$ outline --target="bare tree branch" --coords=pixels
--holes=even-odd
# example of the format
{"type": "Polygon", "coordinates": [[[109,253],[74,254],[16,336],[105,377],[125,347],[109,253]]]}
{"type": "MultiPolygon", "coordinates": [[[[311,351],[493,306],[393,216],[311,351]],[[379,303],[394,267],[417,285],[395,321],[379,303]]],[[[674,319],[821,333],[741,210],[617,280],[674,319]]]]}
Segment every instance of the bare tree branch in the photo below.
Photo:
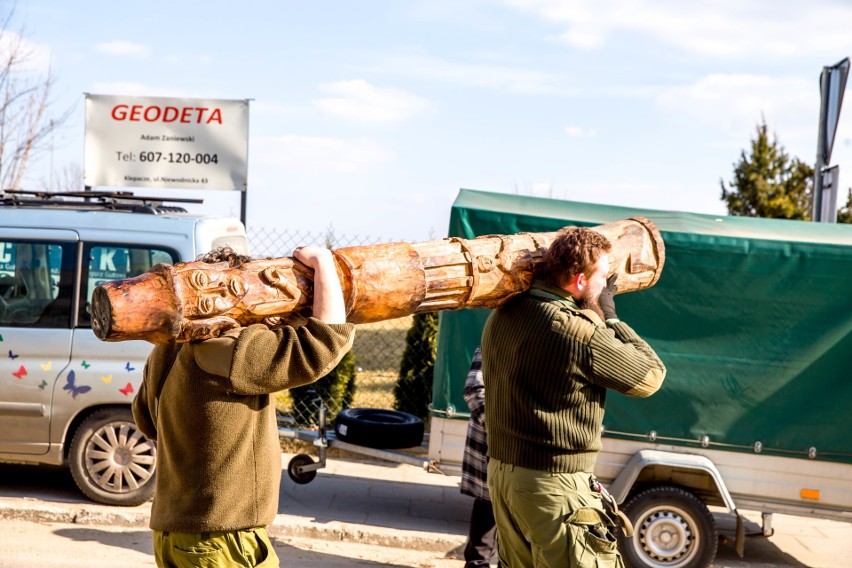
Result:
{"type": "Polygon", "coordinates": [[[14,13],[14,8],[3,17],[0,32],[0,188],[19,188],[30,162],[46,151],[51,135],[67,121],[71,114],[70,108],[52,117],[50,111],[55,102],[51,97],[55,81],[50,66],[45,70],[37,69],[37,51],[26,41],[24,30],[12,31],[10,27],[14,13]]]}

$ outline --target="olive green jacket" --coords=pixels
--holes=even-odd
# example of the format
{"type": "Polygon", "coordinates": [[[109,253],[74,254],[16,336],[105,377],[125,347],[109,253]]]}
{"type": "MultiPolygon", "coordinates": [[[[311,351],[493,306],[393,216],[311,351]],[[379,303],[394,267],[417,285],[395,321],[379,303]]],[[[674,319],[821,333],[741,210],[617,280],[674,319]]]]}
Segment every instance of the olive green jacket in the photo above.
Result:
{"type": "Polygon", "coordinates": [[[215,532],[265,526],[272,522],[278,510],[281,458],[274,404],[270,393],[311,383],[329,372],[352,345],[355,327],[351,324],[326,324],[311,317],[305,325],[298,328],[288,327],[272,330],[260,324],[238,329],[218,339],[155,347],[148,357],[142,383],[133,403],[133,414],[139,429],[157,444],[157,474],[150,526],[154,530],[184,532],[215,532]],[[161,391],[158,402],[155,395],[160,387],[161,391]]]}
{"type": "Polygon", "coordinates": [[[537,283],[531,290],[511,299],[489,316],[482,337],[483,375],[485,379],[486,425],[488,436],[488,456],[502,462],[531,469],[562,473],[592,472],[601,443],[601,428],[608,389],[633,397],[648,397],[659,389],[665,376],[665,367],[651,347],[624,322],[613,320],[604,323],[594,311],[578,308],[567,292],[537,283]]]}

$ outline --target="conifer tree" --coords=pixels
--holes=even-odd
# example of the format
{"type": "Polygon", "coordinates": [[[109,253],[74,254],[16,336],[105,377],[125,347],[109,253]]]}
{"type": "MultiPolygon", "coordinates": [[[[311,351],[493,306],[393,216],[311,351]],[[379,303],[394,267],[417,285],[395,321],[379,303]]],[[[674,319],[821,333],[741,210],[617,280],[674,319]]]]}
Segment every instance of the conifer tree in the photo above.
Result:
{"type": "Polygon", "coordinates": [[[356,373],[353,353],[351,349],[343,357],[333,370],[312,384],[290,389],[290,394],[293,401],[292,413],[298,424],[310,425],[316,423],[319,411],[319,398],[323,401],[327,409],[327,419],[330,424],[336,415],[343,409],[350,406],[355,390],[356,373]]]}
{"type": "Polygon", "coordinates": [[[739,216],[744,216],[810,220],[810,209],[814,172],[813,168],[797,158],[791,158],[775,136],[771,142],[767,133],[767,126],[765,120],[756,129],[756,138],[752,140],[750,155],[742,151],[740,159],[734,168],[734,177],[727,187],[721,179],[722,199],[726,204],[729,214],[739,216]]]}
{"type": "Polygon", "coordinates": [[[438,313],[426,313],[413,315],[412,324],[406,335],[406,344],[401,361],[399,377],[394,389],[395,402],[394,408],[401,411],[407,412],[424,419],[428,416],[428,406],[431,401],[436,351],[438,320],[438,313]]]}

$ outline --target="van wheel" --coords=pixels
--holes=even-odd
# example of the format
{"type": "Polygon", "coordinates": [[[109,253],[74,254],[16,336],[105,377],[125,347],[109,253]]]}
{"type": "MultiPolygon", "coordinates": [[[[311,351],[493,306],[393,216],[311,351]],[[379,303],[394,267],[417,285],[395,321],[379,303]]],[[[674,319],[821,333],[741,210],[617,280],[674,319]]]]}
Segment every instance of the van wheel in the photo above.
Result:
{"type": "Polygon", "coordinates": [[[623,510],[634,526],[634,535],[631,539],[619,533],[619,547],[626,563],[631,568],[703,568],[709,566],[715,557],[718,544],[718,536],[714,519],[706,505],[692,493],[676,486],[655,486],[638,493],[623,504],[623,510]]]}
{"type": "Polygon", "coordinates": [[[351,408],[342,410],[335,419],[335,433],[340,440],[350,443],[374,448],[387,449],[408,448],[421,445],[423,440],[425,427],[421,419],[409,413],[394,410],[367,408],[351,408]]]}
{"type": "Polygon", "coordinates": [[[69,453],[70,469],[76,484],[85,495],[96,502],[110,505],[135,506],[148,501],[153,494],[156,462],[156,447],[138,430],[129,408],[114,408],[95,411],[81,423],[74,434],[69,453]]]}

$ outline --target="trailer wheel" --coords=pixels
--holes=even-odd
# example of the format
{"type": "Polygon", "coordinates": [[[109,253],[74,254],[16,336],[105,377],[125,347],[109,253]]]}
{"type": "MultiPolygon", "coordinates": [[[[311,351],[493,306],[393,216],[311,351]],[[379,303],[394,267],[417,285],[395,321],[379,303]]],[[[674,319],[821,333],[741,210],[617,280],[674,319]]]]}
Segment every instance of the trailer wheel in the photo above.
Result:
{"type": "Polygon", "coordinates": [[[302,471],[301,468],[314,463],[312,458],[305,454],[298,454],[292,458],[288,464],[287,472],[292,481],[298,484],[305,484],[310,483],[317,475],[317,470],[302,471]]]}
{"type": "Polygon", "coordinates": [[[634,526],[634,535],[631,539],[619,533],[619,547],[626,563],[631,568],[704,568],[710,565],[716,554],[718,543],[718,536],[714,519],[706,505],[692,493],[676,486],[656,486],[637,493],[624,504],[623,510],[634,526]]]}
{"type": "Polygon", "coordinates": [[[421,445],[424,435],[424,423],[420,418],[408,413],[394,410],[367,408],[351,408],[340,411],[335,420],[335,433],[340,440],[350,443],[375,448],[386,449],[407,448],[421,445]]]}

